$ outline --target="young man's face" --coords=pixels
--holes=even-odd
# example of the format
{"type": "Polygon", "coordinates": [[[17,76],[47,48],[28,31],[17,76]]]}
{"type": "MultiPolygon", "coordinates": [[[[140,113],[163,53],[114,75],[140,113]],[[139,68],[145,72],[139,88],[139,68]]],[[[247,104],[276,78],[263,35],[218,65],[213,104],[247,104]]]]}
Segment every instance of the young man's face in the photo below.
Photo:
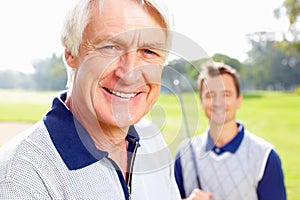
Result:
{"type": "Polygon", "coordinates": [[[219,76],[208,78],[204,83],[202,91],[201,104],[204,111],[208,119],[210,120],[211,124],[214,123],[220,125],[230,122],[236,121],[236,110],[239,109],[242,101],[242,96],[237,96],[237,94],[233,79],[230,75],[224,74],[219,76]]]}
{"type": "Polygon", "coordinates": [[[76,106],[80,116],[94,115],[100,124],[107,126],[118,127],[126,127],[139,121],[151,108],[155,102],[160,92],[162,66],[166,58],[165,50],[166,46],[166,32],[157,13],[151,12],[147,12],[133,1],[110,0],[105,2],[101,13],[94,12],[91,21],[84,32],[83,39],[76,62],[77,73],[76,73],[72,95],[73,102],[76,106]]]}

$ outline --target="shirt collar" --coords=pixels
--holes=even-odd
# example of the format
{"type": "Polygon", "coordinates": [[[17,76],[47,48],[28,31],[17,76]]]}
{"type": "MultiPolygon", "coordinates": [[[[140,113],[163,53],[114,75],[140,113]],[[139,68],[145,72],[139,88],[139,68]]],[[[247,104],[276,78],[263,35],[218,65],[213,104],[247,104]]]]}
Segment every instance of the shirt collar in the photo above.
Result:
{"type": "Polygon", "coordinates": [[[238,134],[230,141],[226,144],[224,146],[220,147],[215,146],[215,145],[209,133],[208,136],[208,140],[206,146],[206,151],[208,151],[212,150],[218,155],[219,155],[227,151],[227,152],[234,153],[236,152],[243,139],[244,135],[244,128],[243,124],[242,124],[238,122],[237,124],[238,126],[238,134]]]}
{"type": "MultiPolygon", "coordinates": [[[[84,128],[65,105],[64,102],[66,99],[68,93],[64,92],[59,97],[55,97],[53,101],[51,110],[44,116],[43,120],[48,131],[51,139],[56,149],[63,160],[67,166],[70,170],[74,170],[82,168],[94,163],[103,158],[108,156],[108,152],[102,151],[97,149],[91,138],[87,132],[84,128]]],[[[130,145],[134,142],[138,142],[139,138],[138,134],[135,129],[134,126],[130,126],[129,130],[127,134],[126,139],[130,145]]]]}

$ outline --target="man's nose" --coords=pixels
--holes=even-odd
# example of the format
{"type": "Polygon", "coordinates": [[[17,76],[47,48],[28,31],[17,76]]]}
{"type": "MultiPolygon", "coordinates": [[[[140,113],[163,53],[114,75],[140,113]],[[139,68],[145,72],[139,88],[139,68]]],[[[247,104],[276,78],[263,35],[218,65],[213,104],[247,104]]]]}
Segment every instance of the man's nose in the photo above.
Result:
{"type": "Polygon", "coordinates": [[[224,95],[218,94],[216,95],[215,96],[213,100],[213,104],[217,106],[220,106],[225,105],[225,99],[224,95]]]}
{"type": "Polygon", "coordinates": [[[118,65],[115,71],[115,75],[119,78],[125,83],[127,84],[131,84],[135,82],[139,79],[141,78],[140,62],[139,63],[138,53],[135,51],[130,51],[132,52],[125,53],[125,54],[120,56],[118,63],[118,65]]]}

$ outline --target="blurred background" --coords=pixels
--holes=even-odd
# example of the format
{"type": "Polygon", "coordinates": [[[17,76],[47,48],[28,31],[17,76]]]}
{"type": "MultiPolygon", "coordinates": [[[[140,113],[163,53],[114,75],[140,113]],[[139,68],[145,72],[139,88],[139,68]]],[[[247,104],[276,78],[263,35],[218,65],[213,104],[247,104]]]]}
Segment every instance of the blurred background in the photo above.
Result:
{"type": "MultiPolygon", "coordinates": [[[[186,130],[183,123],[183,118],[178,97],[173,84],[174,79],[180,80],[184,107],[188,119],[191,135],[198,135],[206,129],[207,123],[199,105],[196,85],[196,81],[199,74],[199,66],[208,59],[224,62],[232,66],[239,72],[244,98],[243,106],[238,113],[238,117],[250,131],[264,138],[273,144],[281,157],[284,171],[288,195],[288,199],[295,200],[300,199],[300,158],[298,160],[300,135],[300,6],[300,0],[205,0],[173,0],[168,2],[170,9],[174,13],[175,47],[164,67],[161,94],[157,103],[147,117],[156,123],[160,128],[173,154],[179,142],[186,137],[186,130]]],[[[66,71],[62,59],[63,50],[60,41],[60,33],[63,20],[67,10],[74,2],[73,0],[30,0],[24,1],[0,1],[0,22],[1,26],[0,43],[0,146],[16,134],[38,121],[50,109],[52,97],[65,88],[66,82],[66,71]]]]}

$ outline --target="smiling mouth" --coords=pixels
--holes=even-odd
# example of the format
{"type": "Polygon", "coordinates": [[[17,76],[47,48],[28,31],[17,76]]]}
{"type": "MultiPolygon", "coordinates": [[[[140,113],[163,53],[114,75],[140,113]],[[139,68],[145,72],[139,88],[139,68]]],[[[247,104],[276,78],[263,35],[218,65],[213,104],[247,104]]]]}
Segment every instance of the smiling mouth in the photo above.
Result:
{"type": "Polygon", "coordinates": [[[124,93],[116,91],[111,90],[107,88],[104,88],[107,92],[111,94],[120,98],[127,99],[133,98],[134,97],[138,95],[140,93],[124,93]]]}

